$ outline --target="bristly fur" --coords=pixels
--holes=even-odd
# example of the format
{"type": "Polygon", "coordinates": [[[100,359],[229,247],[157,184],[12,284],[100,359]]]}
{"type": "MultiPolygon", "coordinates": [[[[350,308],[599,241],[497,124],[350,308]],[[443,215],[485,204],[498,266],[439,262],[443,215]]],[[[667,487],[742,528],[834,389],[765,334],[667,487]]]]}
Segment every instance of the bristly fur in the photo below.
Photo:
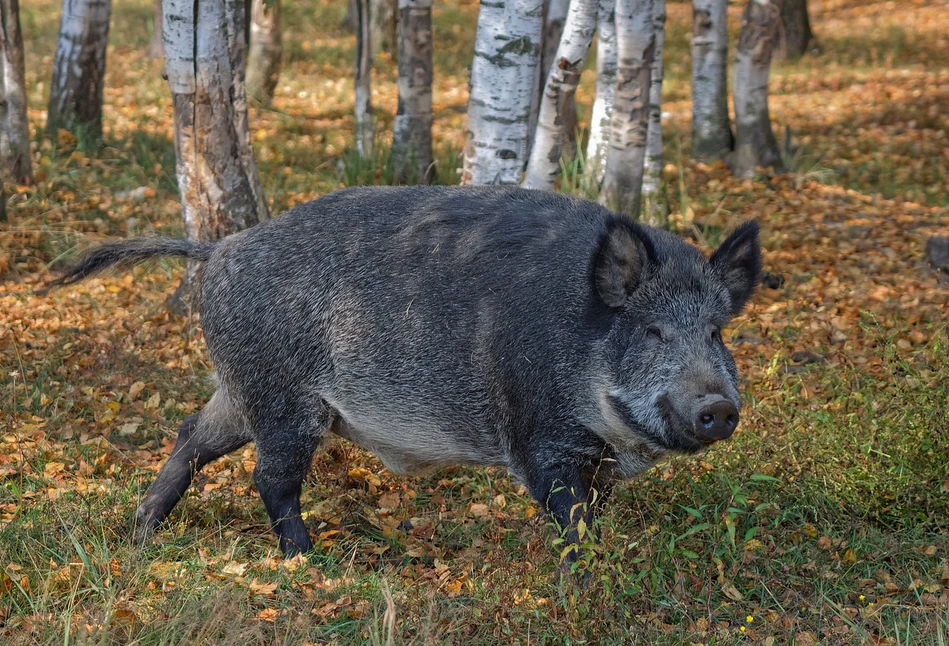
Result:
{"type": "Polygon", "coordinates": [[[577,509],[592,522],[594,489],[600,501],[611,481],[635,476],[668,452],[697,453],[735,430],[740,406],[737,368],[719,332],[753,292],[761,265],[756,224],[741,226],[709,260],[697,248],[668,232],[627,222],[595,203],[552,193],[509,187],[415,187],[362,187],[328,195],[214,243],[151,239],[114,243],[95,249],[54,284],[71,284],[108,266],[168,254],[206,261],[200,287],[201,319],[208,352],[219,377],[218,390],[201,411],[184,422],[172,453],[136,513],[139,536],[146,535],[167,517],[199,469],[252,440],[258,452],[253,476],[285,555],[313,548],[300,507],[300,490],[321,437],[332,432],[369,449],[392,471],[409,472],[462,463],[506,466],[576,542],[577,509]]]}
{"type": "Polygon", "coordinates": [[[118,265],[126,267],[140,263],[151,258],[162,256],[185,256],[193,260],[205,261],[209,259],[216,244],[215,242],[198,242],[185,239],[159,238],[135,238],[133,239],[103,244],[87,253],[76,263],[64,269],[60,277],[48,283],[41,293],[58,286],[74,284],[94,274],[111,266],[118,265]]]}

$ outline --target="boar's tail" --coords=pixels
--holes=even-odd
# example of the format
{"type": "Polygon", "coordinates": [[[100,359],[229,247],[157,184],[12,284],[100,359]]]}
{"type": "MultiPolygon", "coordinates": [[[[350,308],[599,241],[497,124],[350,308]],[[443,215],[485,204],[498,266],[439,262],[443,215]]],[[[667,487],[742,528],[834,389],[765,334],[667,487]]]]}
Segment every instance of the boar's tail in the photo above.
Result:
{"type": "Polygon", "coordinates": [[[60,277],[46,285],[43,292],[53,287],[74,284],[112,265],[131,266],[153,257],[166,256],[185,256],[193,260],[208,261],[217,242],[198,242],[186,239],[164,238],[155,238],[137,238],[104,244],[93,249],[85,255],[75,264],[64,269],[60,277]]]}

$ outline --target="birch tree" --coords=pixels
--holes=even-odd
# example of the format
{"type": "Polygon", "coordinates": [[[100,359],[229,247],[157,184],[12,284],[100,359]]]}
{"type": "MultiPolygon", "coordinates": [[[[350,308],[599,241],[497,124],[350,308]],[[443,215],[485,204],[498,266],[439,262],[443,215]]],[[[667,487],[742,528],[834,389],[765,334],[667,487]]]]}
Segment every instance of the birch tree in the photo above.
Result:
{"type": "Polygon", "coordinates": [[[542,41],[541,71],[545,79],[552,65],[555,60],[567,17],[570,4],[570,0],[547,0],[547,4],[544,21],[544,31],[542,41]]]}
{"type": "Polygon", "coordinates": [[[432,29],[431,16],[432,0],[399,0],[398,105],[393,127],[392,164],[396,183],[407,183],[413,180],[427,183],[431,180],[434,170],[432,163],[432,29]]]}
{"type": "Polygon", "coordinates": [[[19,18],[19,0],[0,0],[0,221],[6,221],[6,197],[5,184],[10,183],[26,183],[32,179],[32,171],[25,80],[24,48],[19,18]]]}
{"type": "Polygon", "coordinates": [[[340,25],[343,28],[355,32],[358,30],[358,6],[359,0],[347,0],[347,11],[343,20],[340,25]]]}
{"type": "Polygon", "coordinates": [[[282,50],[281,15],[280,0],[250,0],[252,4],[250,31],[250,42],[247,69],[246,87],[248,96],[269,105],[273,97],[279,78],[282,50]]]}
{"type": "Polygon", "coordinates": [[[808,10],[807,0],[784,0],[781,10],[781,18],[782,26],[779,33],[781,44],[779,48],[781,55],[790,60],[795,60],[803,56],[815,40],[811,27],[808,10]]]}
{"type": "Polygon", "coordinates": [[[643,194],[646,199],[646,218],[648,224],[657,225],[662,207],[659,200],[663,162],[663,149],[661,115],[662,111],[663,59],[664,29],[666,19],[665,0],[654,0],[653,29],[655,36],[655,50],[651,72],[651,78],[649,96],[649,109],[646,154],[644,165],[643,194]]]}
{"type": "Polygon", "coordinates": [[[727,0],[693,0],[693,32],[691,48],[692,60],[692,92],[693,100],[692,123],[692,157],[701,160],[724,159],[732,148],[733,138],[729,120],[727,78],[727,0]]]}
{"type": "Polygon", "coordinates": [[[372,155],[374,134],[372,118],[371,91],[371,62],[372,58],[371,41],[371,0],[357,0],[357,28],[356,59],[354,79],[355,83],[355,112],[356,150],[360,157],[368,157],[372,155]]]}
{"type": "Polygon", "coordinates": [[[551,190],[559,172],[562,150],[568,139],[568,129],[571,121],[568,113],[574,109],[574,97],[586,60],[596,27],[598,0],[572,0],[556,54],[548,72],[539,108],[537,127],[523,184],[528,188],[551,190]]]}
{"type": "Polygon", "coordinates": [[[617,0],[615,12],[617,52],[617,76],[605,173],[600,202],[618,212],[639,217],[648,123],[651,70],[656,48],[656,37],[654,26],[653,0],[617,0]]]}
{"type": "Polygon", "coordinates": [[[526,160],[532,97],[536,96],[536,75],[538,70],[543,22],[543,0],[497,0],[482,3],[479,12],[474,55],[471,70],[467,122],[466,145],[464,153],[462,183],[474,185],[489,184],[519,184],[526,160]]]}
{"type": "Polygon", "coordinates": [[[54,134],[61,128],[84,134],[94,141],[101,139],[102,121],[102,108],[105,73],[106,51],[112,0],[63,0],[62,10],[48,106],[47,133],[54,134]]]}
{"type": "Polygon", "coordinates": [[[617,63],[616,46],[615,0],[599,0],[597,20],[597,46],[595,95],[591,117],[590,133],[587,145],[585,172],[594,190],[599,191],[603,181],[610,138],[610,128],[616,85],[616,67],[617,63]]]}
{"type": "MultiPolygon", "coordinates": [[[[532,121],[530,125],[529,137],[533,145],[533,137],[536,131],[536,122],[539,112],[539,106],[546,88],[546,80],[556,59],[557,52],[562,38],[570,4],[570,0],[547,0],[547,7],[544,22],[544,32],[542,38],[542,54],[538,77],[537,104],[532,107],[532,121]]],[[[575,102],[572,95],[563,112],[565,138],[563,146],[562,157],[571,159],[575,156],[577,119],[575,102]]]]}
{"type": "MultiPolygon", "coordinates": [[[[244,83],[246,46],[246,30],[243,0],[163,0],[163,21],[165,69],[173,100],[177,178],[185,230],[189,238],[197,240],[217,239],[266,219],[268,214],[250,139],[244,83]]],[[[191,262],[180,287],[169,301],[172,310],[187,311],[187,296],[196,278],[196,266],[191,262]]]]}
{"type": "Polygon", "coordinates": [[[19,0],[0,0],[0,182],[24,183],[32,179],[32,171],[25,77],[24,46],[19,17],[19,0]]]}
{"type": "Polygon", "coordinates": [[[371,48],[371,55],[375,57],[382,52],[390,52],[394,53],[398,46],[398,19],[399,13],[398,0],[370,0],[371,48]]]}
{"type": "Polygon", "coordinates": [[[729,164],[733,173],[741,177],[753,177],[756,167],[773,167],[779,171],[783,169],[779,148],[771,127],[768,100],[768,88],[770,65],[779,29],[782,0],[749,0],[744,12],[735,61],[734,82],[734,97],[736,120],[736,137],[735,148],[729,159],[729,164]]]}
{"type": "Polygon", "coordinates": [[[153,6],[154,12],[152,37],[146,54],[151,58],[163,58],[162,17],[162,0],[153,0],[153,6]]]}

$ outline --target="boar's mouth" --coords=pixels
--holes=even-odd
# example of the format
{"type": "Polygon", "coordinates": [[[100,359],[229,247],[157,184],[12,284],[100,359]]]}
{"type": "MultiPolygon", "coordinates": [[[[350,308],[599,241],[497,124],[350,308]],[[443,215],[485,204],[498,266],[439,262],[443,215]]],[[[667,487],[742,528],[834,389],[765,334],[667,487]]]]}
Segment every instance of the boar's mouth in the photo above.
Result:
{"type": "MultiPolygon", "coordinates": [[[[656,430],[638,420],[622,399],[611,393],[605,396],[611,412],[619,417],[618,421],[639,439],[655,450],[694,454],[709,446],[710,442],[704,441],[693,434],[691,428],[673,408],[667,396],[661,396],[658,406],[665,430],[656,430]]],[[[628,443],[629,438],[615,438],[610,438],[620,445],[628,443]]]]}
{"type": "Polygon", "coordinates": [[[668,395],[662,395],[658,401],[658,407],[665,422],[666,428],[670,430],[669,436],[665,438],[664,444],[671,450],[684,453],[696,453],[714,444],[715,440],[700,437],[695,434],[692,423],[681,415],[674,407],[668,395]]]}

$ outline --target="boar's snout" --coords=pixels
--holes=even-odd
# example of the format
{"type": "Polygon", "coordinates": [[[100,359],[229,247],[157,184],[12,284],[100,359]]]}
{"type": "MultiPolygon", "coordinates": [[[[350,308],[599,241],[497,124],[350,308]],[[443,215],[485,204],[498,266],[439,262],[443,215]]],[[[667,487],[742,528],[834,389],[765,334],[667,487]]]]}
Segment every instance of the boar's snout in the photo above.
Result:
{"type": "Polygon", "coordinates": [[[705,440],[712,441],[724,440],[732,435],[738,425],[739,417],[739,411],[733,403],[726,399],[718,397],[711,401],[711,397],[705,396],[701,401],[694,419],[694,431],[697,436],[705,440]]]}

